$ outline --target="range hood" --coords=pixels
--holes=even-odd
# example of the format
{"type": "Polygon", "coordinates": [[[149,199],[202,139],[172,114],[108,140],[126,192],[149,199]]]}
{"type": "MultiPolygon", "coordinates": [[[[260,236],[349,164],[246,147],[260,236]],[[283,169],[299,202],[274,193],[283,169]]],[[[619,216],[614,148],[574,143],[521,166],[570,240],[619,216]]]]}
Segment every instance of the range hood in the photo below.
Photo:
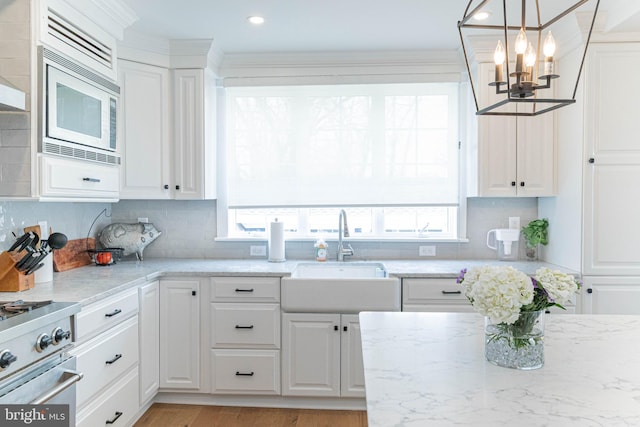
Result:
{"type": "Polygon", "coordinates": [[[26,94],[12,86],[8,81],[0,77],[0,111],[24,111],[26,104],[26,94]]]}

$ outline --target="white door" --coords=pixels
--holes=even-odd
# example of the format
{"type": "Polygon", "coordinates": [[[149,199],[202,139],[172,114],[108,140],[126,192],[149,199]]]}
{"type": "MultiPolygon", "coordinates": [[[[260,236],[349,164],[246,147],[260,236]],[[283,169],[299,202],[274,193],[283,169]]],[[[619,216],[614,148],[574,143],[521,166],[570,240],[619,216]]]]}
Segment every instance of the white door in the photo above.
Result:
{"type": "Polygon", "coordinates": [[[119,132],[120,150],[122,157],[120,199],[168,199],[172,197],[171,177],[170,126],[169,71],[164,68],[122,60],[118,62],[119,82],[122,90],[119,132]]]}
{"type": "Polygon", "coordinates": [[[555,187],[555,164],[554,160],[555,152],[553,113],[548,113],[533,117],[518,117],[517,122],[517,192],[518,196],[533,197],[554,195],[555,187]]]}
{"type": "Polygon", "coordinates": [[[640,111],[634,101],[640,94],[640,88],[634,85],[627,87],[609,84],[619,78],[619,69],[635,69],[640,66],[640,44],[636,43],[615,44],[597,45],[590,51],[591,59],[587,73],[585,109],[585,121],[588,125],[585,129],[584,220],[584,251],[583,274],[588,275],[640,275],[640,254],[636,244],[640,239],[640,227],[636,224],[640,214],[640,147],[637,136],[637,125],[640,120],[640,111]]]}
{"type": "Polygon", "coordinates": [[[341,345],[341,396],[346,397],[365,397],[365,385],[363,359],[362,351],[361,334],[359,320],[359,316],[357,315],[341,315],[341,326],[342,330],[341,345]]]}
{"type": "Polygon", "coordinates": [[[160,346],[159,321],[160,317],[159,312],[159,281],[152,282],[139,288],[139,349],[140,355],[139,370],[140,392],[140,401],[142,405],[155,396],[159,387],[159,357],[160,346]]]}
{"type": "Polygon", "coordinates": [[[586,314],[640,314],[640,277],[583,277],[582,302],[582,312],[586,314]]]}
{"type": "Polygon", "coordinates": [[[311,396],[340,396],[340,314],[306,314],[282,313],[283,332],[282,337],[282,395],[311,396]]]}
{"type": "Polygon", "coordinates": [[[200,284],[198,280],[171,280],[160,281],[160,387],[174,389],[198,389],[200,385],[199,373],[200,357],[200,325],[199,292],[200,284]]]}

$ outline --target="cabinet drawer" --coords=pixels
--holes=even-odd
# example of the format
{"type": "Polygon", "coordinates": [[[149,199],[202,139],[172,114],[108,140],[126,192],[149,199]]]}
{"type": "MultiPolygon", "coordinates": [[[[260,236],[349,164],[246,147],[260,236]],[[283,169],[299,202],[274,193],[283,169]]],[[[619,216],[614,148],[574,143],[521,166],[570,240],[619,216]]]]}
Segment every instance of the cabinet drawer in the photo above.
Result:
{"type": "Polygon", "coordinates": [[[40,160],[41,184],[40,195],[44,197],[82,197],[119,198],[119,167],[115,166],[50,156],[41,155],[40,160]]]}
{"type": "Polygon", "coordinates": [[[212,286],[211,297],[211,302],[280,302],[280,278],[272,277],[215,277],[211,279],[212,286]]]}
{"type": "Polygon", "coordinates": [[[212,376],[211,380],[213,393],[234,394],[280,394],[280,353],[276,350],[211,350],[211,356],[212,376]]]}
{"type": "Polygon", "coordinates": [[[403,305],[407,304],[442,302],[442,303],[451,302],[463,302],[468,301],[463,292],[462,286],[456,283],[456,279],[452,278],[435,278],[431,279],[403,279],[402,285],[403,299],[403,305]]]}
{"type": "Polygon", "coordinates": [[[100,332],[116,325],[134,314],[138,312],[138,305],[137,288],[132,290],[120,293],[112,297],[95,303],[83,308],[76,318],[76,327],[75,340],[79,342],[89,338],[100,332]]]}
{"type": "Polygon", "coordinates": [[[138,363],[138,321],[137,316],[98,336],[92,340],[72,350],[77,357],[77,370],[84,373],[84,378],[77,384],[77,404],[80,408],[93,396],[104,388],[111,382],[138,363]]]}
{"type": "Polygon", "coordinates": [[[80,427],[111,426],[115,427],[128,426],[138,411],[138,370],[135,368],[116,383],[104,393],[96,398],[85,409],[78,413],[76,426],[80,427]]]}
{"type": "Polygon", "coordinates": [[[280,309],[278,304],[249,304],[227,303],[212,303],[211,308],[211,347],[246,348],[280,348],[280,309]]]}

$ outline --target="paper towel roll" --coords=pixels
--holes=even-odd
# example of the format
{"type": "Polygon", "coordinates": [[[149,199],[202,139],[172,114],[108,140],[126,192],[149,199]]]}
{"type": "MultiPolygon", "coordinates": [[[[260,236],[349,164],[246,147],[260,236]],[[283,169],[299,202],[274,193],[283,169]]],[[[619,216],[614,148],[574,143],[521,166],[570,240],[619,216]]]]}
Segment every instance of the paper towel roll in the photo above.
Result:
{"type": "MultiPolygon", "coordinates": [[[[53,280],[53,255],[49,253],[43,260],[44,265],[34,273],[34,283],[44,283],[49,282],[53,280]]],[[[49,237],[49,230],[48,225],[46,221],[37,221],[40,228],[40,240],[47,240],[49,237]]]]}
{"type": "Polygon", "coordinates": [[[269,254],[268,261],[271,262],[281,262],[285,261],[285,252],[284,229],[284,224],[276,219],[275,221],[270,223],[269,246],[268,250],[269,254]]]}

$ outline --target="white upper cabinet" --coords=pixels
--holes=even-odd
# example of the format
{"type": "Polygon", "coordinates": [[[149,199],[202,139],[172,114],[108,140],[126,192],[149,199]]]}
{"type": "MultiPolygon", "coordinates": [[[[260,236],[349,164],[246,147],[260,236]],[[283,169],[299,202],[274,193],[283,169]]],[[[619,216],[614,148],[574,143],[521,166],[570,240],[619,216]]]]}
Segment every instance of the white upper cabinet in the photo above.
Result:
{"type": "Polygon", "coordinates": [[[175,162],[174,166],[175,178],[174,188],[176,199],[216,199],[216,98],[215,77],[209,69],[178,69],[173,71],[174,111],[174,146],[175,162]]]}
{"type": "Polygon", "coordinates": [[[637,138],[637,124],[640,118],[640,113],[635,102],[640,94],[640,88],[633,85],[622,85],[614,83],[619,79],[620,70],[631,70],[640,67],[640,43],[595,44],[590,47],[590,57],[587,70],[585,108],[584,208],[584,248],[583,275],[640,275],[640,253],[635,245],[640,239],[640,229],[637,225],[637,219],[640,215],[640,148],[637,138]]]}
{"type": "MultiPolygon", "coordinates": [[[[553,114],[548,113],[534,117],[484,116],[477,116],[477,141],[472,137],[467,153],[469,165],[468,172],[473,175],[468,177],[468,196],[503,197],[522,196],[526,197],[549,196],[554,195],[555,177],[553,114]]],[[[494,64],[482,64],[477,67],[480,74],[479,85],[476,90],[480,99],[495,102],[505,96],[495,94],[495,87],[487,85],[494,79],[494,64]]]]}
{"type": "Polygon", "coordinates": [[[170,87],[169,70],[165,68],[123,60],[120,60],[118,73],[121,90],[119,138],[122,158],[120,199],[168,199],[172,197],[171,185],[172,181],[171,166],[172,154],[170,146],[170,87]]]}

